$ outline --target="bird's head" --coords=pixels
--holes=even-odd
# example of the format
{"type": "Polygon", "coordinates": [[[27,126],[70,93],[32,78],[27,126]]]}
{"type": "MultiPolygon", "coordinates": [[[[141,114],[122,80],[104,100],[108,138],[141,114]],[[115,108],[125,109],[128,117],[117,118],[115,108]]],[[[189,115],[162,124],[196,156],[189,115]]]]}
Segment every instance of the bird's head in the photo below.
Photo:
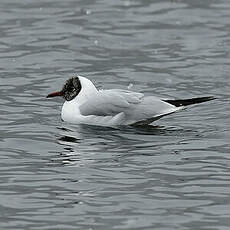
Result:
{"type": "Polygon", "coordinates": [[[76,97],[80,92],[82,87],[81,84],[80,79],[77,77],[71,77],[71,78],[67,80],[61,91],[54,92],[47,95],[47,99],[48,98],[59,96],[62,96],[65,100],[70,101],[76,97]]]}

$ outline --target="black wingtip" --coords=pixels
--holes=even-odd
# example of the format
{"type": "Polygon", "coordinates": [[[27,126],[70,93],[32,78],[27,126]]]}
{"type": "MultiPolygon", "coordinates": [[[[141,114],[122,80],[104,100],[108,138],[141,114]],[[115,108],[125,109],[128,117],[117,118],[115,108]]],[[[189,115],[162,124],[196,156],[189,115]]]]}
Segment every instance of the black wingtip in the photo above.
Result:
{"type": "Polygon", "coordinates": [[[189,99],[171,100],[164,100],[164,101],[177,107],[183,106],[187,106],[189,105],[201,103],[209,101],[216,99],[216,97],[212,96],[208,96],[206,97],[191,98],[189,99]]]}

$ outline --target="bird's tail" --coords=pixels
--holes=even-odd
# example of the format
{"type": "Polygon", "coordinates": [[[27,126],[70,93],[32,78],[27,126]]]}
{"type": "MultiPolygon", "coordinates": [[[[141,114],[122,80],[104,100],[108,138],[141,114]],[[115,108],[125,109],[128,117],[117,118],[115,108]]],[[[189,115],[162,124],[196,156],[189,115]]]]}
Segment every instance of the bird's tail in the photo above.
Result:
{"type": "Polygon", "coordinates": [[[213,100],[216,98],[212,96],[208,96],[206,97],[191,98],[189,99],[182,99],[176,100],[178,99],[172,100],[164,100],[164,101],[177,107],[190,105],[195,104],[206,102],[212,100],[213,100]]]}

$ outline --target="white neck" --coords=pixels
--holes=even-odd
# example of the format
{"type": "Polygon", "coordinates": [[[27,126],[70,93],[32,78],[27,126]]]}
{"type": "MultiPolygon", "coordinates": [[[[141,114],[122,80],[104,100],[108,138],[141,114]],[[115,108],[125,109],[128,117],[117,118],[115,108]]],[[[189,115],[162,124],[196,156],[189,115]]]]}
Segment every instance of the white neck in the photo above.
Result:
{"type": "Polygon", "coordinates": [[[80,93],[72,100],[75,100],[80,104],[84,103],[90,96],[91,98],[93,94],[97,94],[98,92],[98,91],[92,82],[88,79],[84,77],[80,76],[78,76],[79,79],[82,87],[80,93]]]}
{"type": "Polygon", "coordinates": [[[77,77],[79,78],[81,85],[81,90],[79,94],[73,99],[70,101],[65,101],[64,105],[65,104],[75,104],[80,105],[87,101],[89,98],[98,93],[98,91],[92,82],[88,79],[84,77],[80,76],[77,77]]]}

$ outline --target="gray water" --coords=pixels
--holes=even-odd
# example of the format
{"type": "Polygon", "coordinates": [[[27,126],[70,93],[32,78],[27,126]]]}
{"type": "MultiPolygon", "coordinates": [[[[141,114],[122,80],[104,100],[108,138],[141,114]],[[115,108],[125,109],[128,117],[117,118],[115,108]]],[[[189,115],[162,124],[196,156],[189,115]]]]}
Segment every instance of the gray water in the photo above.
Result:
{"type": "Polygon", "coordinates": [[[158,0],[154,1],[136,0],[93,0],[42,0],[38,1],[24,0],[1,0],[0,5],[0,150],[0,229],[34,230],[53,229],[108,229],[211,230],[226,230],[230,228],[230,122],[229,97],[230,75],[230,0],[158,0]],[[133,89],[149,95],[177,98],[213,95],[217,100],[205,103],[166,117],[154,123],[153,127],[133,128],[129,127],[111,128],[81,125],[71,125],[61,121],[60,112],[63,100],[59,99],[47,100],[46,95],[61,88],[66,79],[75,74],[80,74],[92,80],[98,88],[126,88],[133,83],[133,89]]]}

